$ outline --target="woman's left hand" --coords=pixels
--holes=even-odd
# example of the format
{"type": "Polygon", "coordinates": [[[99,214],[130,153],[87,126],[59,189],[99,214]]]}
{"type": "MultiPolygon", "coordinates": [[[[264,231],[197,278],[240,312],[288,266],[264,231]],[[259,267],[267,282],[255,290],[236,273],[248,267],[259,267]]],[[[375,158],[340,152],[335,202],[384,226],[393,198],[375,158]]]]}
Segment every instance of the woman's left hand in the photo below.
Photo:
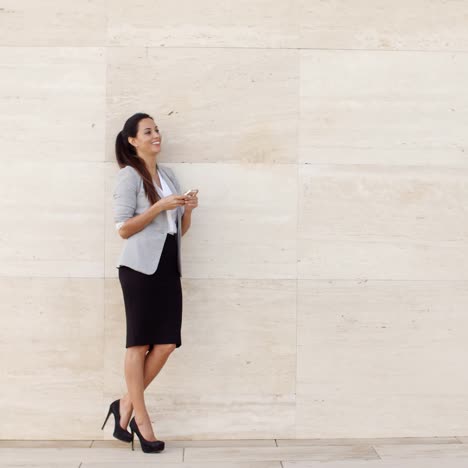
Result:
{"type": "Polygon", "coordinates": [[[190,212],[198,206],[198,199],[197,195],[195,195],[191,197],[187,197],[187,199],[185,205],[185,212],[189,211],[190,212]]]}

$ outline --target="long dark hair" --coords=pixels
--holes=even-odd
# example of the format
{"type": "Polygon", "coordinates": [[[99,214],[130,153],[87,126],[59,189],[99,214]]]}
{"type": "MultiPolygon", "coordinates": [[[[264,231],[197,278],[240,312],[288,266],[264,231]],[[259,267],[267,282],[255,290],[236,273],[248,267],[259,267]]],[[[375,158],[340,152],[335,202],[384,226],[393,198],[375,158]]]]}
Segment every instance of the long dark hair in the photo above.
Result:
{"type": "Polygon", "coordinates": [[[117,162],[120,168],[131,166],[139,173],[142,178],[146,195],[151,204],[155,203],[160,199],[155,187],[150,173],[147,168],[144,160],[140,157],[137,154],[134,146],[129,143],[128,137],[136,137],[140,120],[147,118],[154,120],[151,116],[145,113],[136,113],[127,119],[122,130],[117,134],[115,145],[115,150],[117,162]]]}

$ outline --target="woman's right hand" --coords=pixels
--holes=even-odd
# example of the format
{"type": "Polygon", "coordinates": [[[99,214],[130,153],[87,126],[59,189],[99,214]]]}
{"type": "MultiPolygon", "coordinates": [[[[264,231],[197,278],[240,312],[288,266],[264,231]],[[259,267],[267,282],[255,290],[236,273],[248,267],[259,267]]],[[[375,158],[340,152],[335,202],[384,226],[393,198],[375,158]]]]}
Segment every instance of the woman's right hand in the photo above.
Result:
{"type": "Polygon", "coordinates": [[[167,210],[171,210],[176,208],[179,206],[183,206],[188,198],[189,197],[187,197],[183,195],[169,195],[171,196],[164,197],[157,201],[154,205],[156,205],[162,210],[160,211],[167,210]]]}

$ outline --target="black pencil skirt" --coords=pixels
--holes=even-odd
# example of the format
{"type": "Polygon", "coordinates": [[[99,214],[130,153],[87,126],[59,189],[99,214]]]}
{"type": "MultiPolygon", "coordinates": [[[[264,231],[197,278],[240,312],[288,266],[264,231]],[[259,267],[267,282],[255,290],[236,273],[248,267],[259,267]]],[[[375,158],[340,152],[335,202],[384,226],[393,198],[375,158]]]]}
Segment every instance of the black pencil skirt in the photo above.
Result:
{"type": "Polygon", "coordinates": [[[145,274],[123,265],[119,265],[119,277],[124,299],[126,319],[126,348],[139,345],[150,345],[149,351],[153,348],[154,344],[164,344],[175,343],[177,348],[181,346],[182,306],[182,294],[181,281],[177,263],[178,248],[177,243],[177,235],[168,234],[164,246],[156,273],[149,275],[145,274]]]}

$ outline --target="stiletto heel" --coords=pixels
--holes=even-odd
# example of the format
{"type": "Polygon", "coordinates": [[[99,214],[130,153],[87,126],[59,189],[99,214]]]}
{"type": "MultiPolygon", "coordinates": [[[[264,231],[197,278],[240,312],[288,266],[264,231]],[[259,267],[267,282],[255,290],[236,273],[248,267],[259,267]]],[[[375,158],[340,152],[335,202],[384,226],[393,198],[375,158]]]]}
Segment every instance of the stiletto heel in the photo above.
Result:
{"type": "Polygon", "coordinates": [[[106,424],[109,417],[112,412],[111,408],[109,408],[109,413],[108,411],[107,417],[106,417],[101,429],[103,430],[105,425],[106,424]]]}
{"type": "Polygon", "coordinates": [[[132,433],[132,451],[133,449],[133,433],[135,432],[139,438],[141,447],[143,452],[148,453],[154,453],[161,452],[165,447],[165,442],[160,440],[153,441],[149,441],[144,438],[139,430],[134,417],[130,421],[130,426],[132,433]]]}
{"type": "Polygon", "coordinates": [[[101,429],[103,430],[106,423],[111,413],[113,413],[115,420],[115,425],[113,435],[116,439],[126,442],[130,442],[132,440],[132,436],[127,430],[123,429],[120,425],[120,413],[119,408],[120,404],[120,400],[116,400],[110,404],[109,411],[107,415],[103,425],[101,429]]]}

